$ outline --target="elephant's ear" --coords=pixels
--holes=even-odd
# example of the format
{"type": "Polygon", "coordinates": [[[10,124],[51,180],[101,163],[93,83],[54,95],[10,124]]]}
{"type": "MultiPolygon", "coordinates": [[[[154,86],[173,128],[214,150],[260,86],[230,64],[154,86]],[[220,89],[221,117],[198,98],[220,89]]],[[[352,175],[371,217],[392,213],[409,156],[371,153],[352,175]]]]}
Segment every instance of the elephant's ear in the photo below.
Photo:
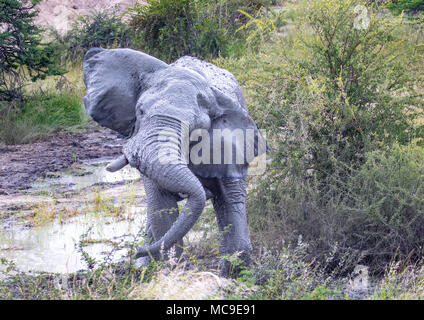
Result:
{"type": "Polygon", "coordinates": [[[129,49],[117,49],[109,50],[97,48],[92,48],[85,54],[83,67],[84,71],[84,81],[87,88],[87,94],[83,99],[87,113],[97,122],[101,125],[116,131],[125,136],[130,136],[134,128],[135,118],[135,107],[138,97],[142,91],[146,89],[146,79],[150,74],[168,66],[167,64],[155,58],[144,53],[129,49]]]}

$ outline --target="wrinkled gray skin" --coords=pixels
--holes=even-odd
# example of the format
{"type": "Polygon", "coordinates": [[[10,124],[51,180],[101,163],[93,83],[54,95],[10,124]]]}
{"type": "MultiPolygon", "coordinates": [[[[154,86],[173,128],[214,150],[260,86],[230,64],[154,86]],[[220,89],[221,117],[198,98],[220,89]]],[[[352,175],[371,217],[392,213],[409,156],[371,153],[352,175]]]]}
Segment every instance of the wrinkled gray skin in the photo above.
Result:
{"type": "MultiPolygon", "coordinates": [[[[177,163],[167,164],[160,164],[159,151],[164,142],[158,138],[160,133],[168,132],[172,146],[181,150],[181,139],[172,139],[172,135],[182,133],[182,121],[189,124],[189,131],[200,128],[207,129],[211,134],[213,128],[246,129],[254,129],[258,139],[262,139],[255,124],[248,114],[245,101],[240,87],[232,74],[211,64],[192,57],[184,57],[169,65],[149,55],[130,49],[117,49],[109,50],[93,48],[86,53],[84,60],[84,79],[87,89],[87,94],[83,99],[87,112],[101,125],[117,131],[128,138],[121,157],[109,165],[108,170],[115,171],[128,164],[138,169],[142,176],[147,196],[148,206],[147,233],[151,241],[147,246],[140,248],[136,256],[158,258],[161,250],[166,251],[175,245],[178,257],[182,252],[182,238],[193,226],[203,211],[207,198],[212,200],[222,237],[219,254],[225,255],[241,252],[240,258],[248,265],[252,249],[247,222],[245,204],[246,199],[245,178],[250,158],[241,164],[201,164],[185,163],[180,152],[177,163]],[[178,213],[177,201],[182,200],[182,195],[186,196],[187,200],[182,210],[178,213]]],[[[228,275],[229,266],[227,261],[221,260],[221,275],[228,275]]],[[[239,141],[232,141],[231,146],[234,151],[240,150],[239,141]]],[[[263,152],[255,143],[255,156],[263,152]]]]}

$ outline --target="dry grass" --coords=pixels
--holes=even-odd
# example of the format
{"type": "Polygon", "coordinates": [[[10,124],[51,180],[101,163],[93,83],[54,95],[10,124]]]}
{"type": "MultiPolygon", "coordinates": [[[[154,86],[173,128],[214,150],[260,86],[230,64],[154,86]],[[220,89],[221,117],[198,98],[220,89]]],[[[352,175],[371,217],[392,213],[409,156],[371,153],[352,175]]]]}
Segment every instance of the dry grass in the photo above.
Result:
{"type": "Polygon", "coordinates": [[[180,267],[175,270],[170,271],[165,269],[161,271],[148,283],[141,283],[134,288],[129,295],[129,299],[168,300],[201,300],[213,298],[214,299],[223,299],[225,291],[231,286],[232,281],[218,276],[210,272],[205,272],[186,270],[180,267]]]}

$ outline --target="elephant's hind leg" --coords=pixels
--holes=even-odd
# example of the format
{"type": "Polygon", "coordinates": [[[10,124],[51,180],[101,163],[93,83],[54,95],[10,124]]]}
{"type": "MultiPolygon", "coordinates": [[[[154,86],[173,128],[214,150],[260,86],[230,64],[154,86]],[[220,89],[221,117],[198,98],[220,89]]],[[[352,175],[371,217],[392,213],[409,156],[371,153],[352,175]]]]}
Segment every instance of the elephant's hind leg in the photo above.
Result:
{"type": "MultiPolygon", "coordinates": [[[[146,193],[148,206],[147,211],[147,223],[146,227],[148,238],[150,238],[152,244],[162,238],[165,233],[170,229],[172,225],[178,217],[178,209],[177,200],[175,196],[167,191],[160,188],[155,182],[148,178],[144,177],[143,180],[146,193]]],[[[181,256],[182,252],[183,241],[181,239],[176,246],[176,257],[178,258],[181,256]]],[[[153,256],[157,260],[160,256],[153,256]]],[[[165,252],[165,257],[168,255],[165,252]]]]}
{"type": "MultiPolygon", "coordinates": [[[[220,249],[221,256],[231,255],[237,252],[241,254],[239,257],[243,262],[244,266],[250,264],[250,257],[252,250],[246,215],[246,192],[244,179],[222,178],[224,179],[217,179],[217,191],[213,200],[214,208],[216,212],[220,231],[222,234],[220,249]]],[[[220,266],[221,275],[228,276],[231,271],[231,263],[227,260],[222,258],[220,266]]]]}

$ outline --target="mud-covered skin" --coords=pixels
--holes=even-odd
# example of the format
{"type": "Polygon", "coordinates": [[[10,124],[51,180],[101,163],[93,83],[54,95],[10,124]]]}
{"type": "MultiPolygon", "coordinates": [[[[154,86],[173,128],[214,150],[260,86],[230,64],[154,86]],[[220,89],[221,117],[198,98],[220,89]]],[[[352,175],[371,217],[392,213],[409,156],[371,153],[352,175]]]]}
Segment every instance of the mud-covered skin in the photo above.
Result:
{"type": "MultiPolygon", "coordinates": [[[[202,212],[207,198],[212,198],[218,219],[219,227],[223,234],[220,249],[222,256],[241,251],[241,257],[247,264],[250,259],[251,246],[245,211],[246,190],[244,181],[252,156],[247,156],[247,150],[254,150],[254,157],[265,152],[260,143],[250,143],[233,139],[227,141],[221,140],[220,150],[211,145],[211,159],[214,152],[222,152],[226,146],[235,153],[244,150],[244,163],[198,164],[185,161],[187,156],[182,150],[185,139],[195,129],[206,129],[212,139],[213,129],[240,130],[244,133],[248,129],[255,133],[256,138],[262,139],[256,125],[249,115],[241,89],[232,74],[211,64],[192,57],[184,57],[169,65],[144,53],[128,49],[117,49],[109,50],[94,48],[87,52],[84,61],[84,78],[87,88],[87,95],[83,98],[87,112],[99,123],[129,137],[123,148],[123,155],[109,166],[109,170],[116,171],[128,163],[139,170],[144,180],[148,202],[147,232],[152,242],[138,251],[137,257],[158,256],[161,250],[166,251],[176,244],[182,245],[182,239],[193,226],[202,212]],[[167,147],[175,157],[173,163],[163,163],[160,155],[166,139],[167,147]],[[183,209],[178,214],[177,203],[181,194],[188,197],[183,209]]],[[[228,263],[222,261],[221,271],[224,276],[228,274],[228,263]]]]}

